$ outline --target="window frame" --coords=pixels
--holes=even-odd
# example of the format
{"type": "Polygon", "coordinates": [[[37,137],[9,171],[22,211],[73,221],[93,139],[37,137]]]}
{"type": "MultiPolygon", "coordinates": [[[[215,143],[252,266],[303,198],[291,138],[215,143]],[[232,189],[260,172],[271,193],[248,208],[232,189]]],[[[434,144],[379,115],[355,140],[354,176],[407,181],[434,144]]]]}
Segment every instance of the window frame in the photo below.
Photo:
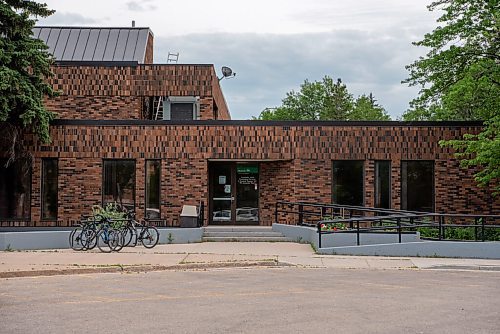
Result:
{"type": "Polygon", "coordinates": [[[40,219],[43,221],[57,221],[58,217],[59,209],[59,203],[58,199],[59,191],[59,158],[42,158],[41,167],[41,183],[40,192],[41,190],[40,197],[40,219]],[[44,217],[44,200],[45,184],[44,179],[45,181],[45,161],[56,161],[56,213],[55,217],[44,217]]]}
{"type": "Polygon", "coordinates": [[[181,103],[191,103],[193,106],[192,116],[191,120],[200,120],[200,96],[170,96],[165,99],[163,103],[163,120],[172,120],[171,115],[171,108],[172,104],[181,103]]]}
{"type": "Polygon", "coordinates": [[[333,204],[335,204],[347,206],[356,206],[358,205],[346,204],[340,204],[336,202],[335,195],[335,181],[334,183],[335,175],[335,162],[361,162],[362,164],[362,200],[361,207],[365,207],[366,203],[366,171],[365,164],[366,160],[356,159],[339,159],[337,160],[332,160],[331,167],[331,199],[333,204]]]}
{"type": "MultiPolygon", "coordinates": [[[[412,210],[407,209],[409,208],[403,209],[404,196],[403,198],[403,165],[404,163],[413,162],[427,162],[432,163],[432,206],[431,213],[435,212],[436,208],[436,201],[435,192],[436,194],[435,184],[436,174],[435,176],[436,171],[435,166],[435,160],[430,160],[422,159],[423,160],[414,159],[412,160],[401,160],[400,165],[400,208],[401,210],[410,211],[412,210]]],[[[418,212],[429,212],[427,211],[415,211],[418,212]]]]}
{"type": "MultiPolygon", "coordinates": [[[[28,207],[27,217],[17,218],[19,217],[13,218],[4,218],[0,217],[0,221],[11,222],[22,222],[31,221],[32,213],[32,197],[33,185],[32,183],[33,179],[32,174],[33,176],[33,167],[31,164],[29,167],[28,173],[27,173],[29,189],[27,193],[29,194],[28,207]]],[[[0,158],[0,168],[5,168],[5,164],[7,159],[4,158],[0,158]]]]}
{"type": "Polygon", "coordinates": [[[390,209],[392,208],[392,162],[391,160],[375,160],[374,163],[374,206],[375,208],[390,209]],[[388,199],[389,203],[388,204],[388,208],[377,207],[378,189],[377,185],[378,171],[377,164],[381,162],[385,162],[389,164],[389,172],[388,183],[389,181],[388,190],[388,199]]]}
{"type": "Polygon", "coordinates": [[[137,163],[136,159],[122,158],[103,158],[102,161],[102,166],[101,171],[102,169],[101,179],[102,183],[101,192],[101,206],[105,206],[105,181],[105,175],[104,171],[105,167],[105,163],[109,161],[130,161],[134,163],[134,180],[133,201],[134,201],[133,208],[134,213],[137,205],[136,201],[137,187],[137,163]]]}
{"type": "Polygon", "coordinates": [[[161,201],[162,196],[161,198],[162,191],[161,193],[162,187],[161,189],[162,181],[162,159],[145,159],[145,162],[144,167],[145,165],[144,178],[145,182],[144,187],[145,192],[144,195],[144,217],[147,217],[147,213],[148,203],[147,204],[148,196],[148,170],[147,166],[148,162],[153,161],[158,161],[159,163],[159,181],[158,185],[159,189],[159,209],[159,218],[156,219],[161,219],[161,211],[162,213],[161,206],[162,208],[161,201]]]}

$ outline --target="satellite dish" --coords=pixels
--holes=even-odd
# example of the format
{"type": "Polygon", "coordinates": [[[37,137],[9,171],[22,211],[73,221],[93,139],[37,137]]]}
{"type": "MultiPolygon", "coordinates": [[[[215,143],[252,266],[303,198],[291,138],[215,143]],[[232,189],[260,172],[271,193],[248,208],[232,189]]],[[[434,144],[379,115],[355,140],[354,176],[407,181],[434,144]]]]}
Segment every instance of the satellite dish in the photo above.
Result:
{"type": "Polygon", "coordinates": [[[235,74],[237,73],[233,73],[232,69],[226,66],[223,66],[222,69],[222,76],[220,79],[219,77],[219,81],[225,78],[231,78],[237,75],[235,74]]]}

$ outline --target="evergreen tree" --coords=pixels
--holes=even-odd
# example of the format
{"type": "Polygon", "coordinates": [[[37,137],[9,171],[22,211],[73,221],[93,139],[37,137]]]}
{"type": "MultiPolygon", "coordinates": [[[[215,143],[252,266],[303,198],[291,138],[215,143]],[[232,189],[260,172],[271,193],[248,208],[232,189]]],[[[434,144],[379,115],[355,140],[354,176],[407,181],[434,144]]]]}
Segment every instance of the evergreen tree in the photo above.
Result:
{"type": "Polygon", "coordinates": [[[49,123],[54,116],[51,112],[47,111],[43,103],[45,96],[54,96],[55,94],[51,86],[46,81],[51,75],[50,66],[54,60],[47,50],[47,46],[40,40],[32,38],[32,30],[36,21],[36,17],[47,17],[55,11],[47,9],[46,4],[40,4],[33,1],[13,0],[0,0],[0,131],[3,143],[9,154],[9,163],[22,156],[29,155],[22,143],[22,135],[26,132],[34,133],[43,142],[50,142],[49,123]]]}

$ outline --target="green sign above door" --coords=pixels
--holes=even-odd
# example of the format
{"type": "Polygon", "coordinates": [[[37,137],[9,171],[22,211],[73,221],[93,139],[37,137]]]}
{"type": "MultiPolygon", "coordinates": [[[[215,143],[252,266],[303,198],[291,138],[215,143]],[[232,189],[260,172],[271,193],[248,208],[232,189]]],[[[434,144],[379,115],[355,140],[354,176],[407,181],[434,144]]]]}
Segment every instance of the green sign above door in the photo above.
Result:
{"type": "Polygon", "coordinates": [[[246,174],[258,174],[259,172],[258,166],[249,166],[239,165],[241,166],[237,166],[237,173],[246,174]]]}

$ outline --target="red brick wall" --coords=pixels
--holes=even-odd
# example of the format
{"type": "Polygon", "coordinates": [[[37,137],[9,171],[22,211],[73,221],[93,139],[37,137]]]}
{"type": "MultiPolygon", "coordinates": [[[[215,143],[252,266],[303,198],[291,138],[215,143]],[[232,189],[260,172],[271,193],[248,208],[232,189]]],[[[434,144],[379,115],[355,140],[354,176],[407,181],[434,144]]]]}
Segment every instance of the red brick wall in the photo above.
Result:
{"type": "Polygon", "coordinates": [[[57,114],[57,118],[66,119],[90,119],[99,120],[108,119],[112,120],[127,119],[141,119],[141,98],[134,96],[60,96],[44,101],[47,109],[57,114]]]}
{"type": "Polygon", "coordinates": [[[154,42],[154,38],[152,33],[150,32],[148,35],[148,37],[146,47],[146,51],[144,59],[144,63],[147,64],[153,64],[154,62],[154,46],[153,48],[154,42]]]}
{"type": "Polygon", "coordinates": [[[218,106],[219,119],[229,119],[229,113],[212,65],[141,65],[134,67],[74,66],[53,66],[54,77],[49,80],[53,87],[61,93],[59,97],[46,101],[47,109],[58,113],[58,118],[75,119],[138,119],[141,97],[154,96],[200,96],[201,110],[201,120],[213,119],[214,102],[218,106]],[[114,113],[115,109],[120,109],[120,114],[114,113]]]}
{"type": "Polygon", "coordinates": [[[161,190],[161,215],[171,225],[176,225],[182,204],[197,204],[201,199],[208,205],[208,159],[261,160],[280,160],[260,163],[260,206],[261,224],[270,225],[273,221],[275,200],[319,202],[331,203],[332,179],[332,160],[365,160],[365,205],[373,205],[374,160],[392,160],[392,208],[400,209],[400,168],[402,160],[435,160],[435,206],[437,212],[498,214],[500,210],[500,199],[493,200],[488,190],[476,187],[471,170],[460,169],[457,161],[452,158],[451,148],[440,148],[438,140],[459,136],[467,132],[478,132],[478,127],[388,126],[264,126],[254,125],[187,125],[69,126],[58,125],[51,128],[53,144],[34,147],[35,163],[33,170],[32,209],[32,221],[40,221],[40,166],[42,157],[59,157],[59,219],[66,224],[89,212],[92,205],[101,203],[102,158],[136,159],[136,203],[139,218],[144,214],[144,171],[145,159],[162,159],[161,190]]]}

